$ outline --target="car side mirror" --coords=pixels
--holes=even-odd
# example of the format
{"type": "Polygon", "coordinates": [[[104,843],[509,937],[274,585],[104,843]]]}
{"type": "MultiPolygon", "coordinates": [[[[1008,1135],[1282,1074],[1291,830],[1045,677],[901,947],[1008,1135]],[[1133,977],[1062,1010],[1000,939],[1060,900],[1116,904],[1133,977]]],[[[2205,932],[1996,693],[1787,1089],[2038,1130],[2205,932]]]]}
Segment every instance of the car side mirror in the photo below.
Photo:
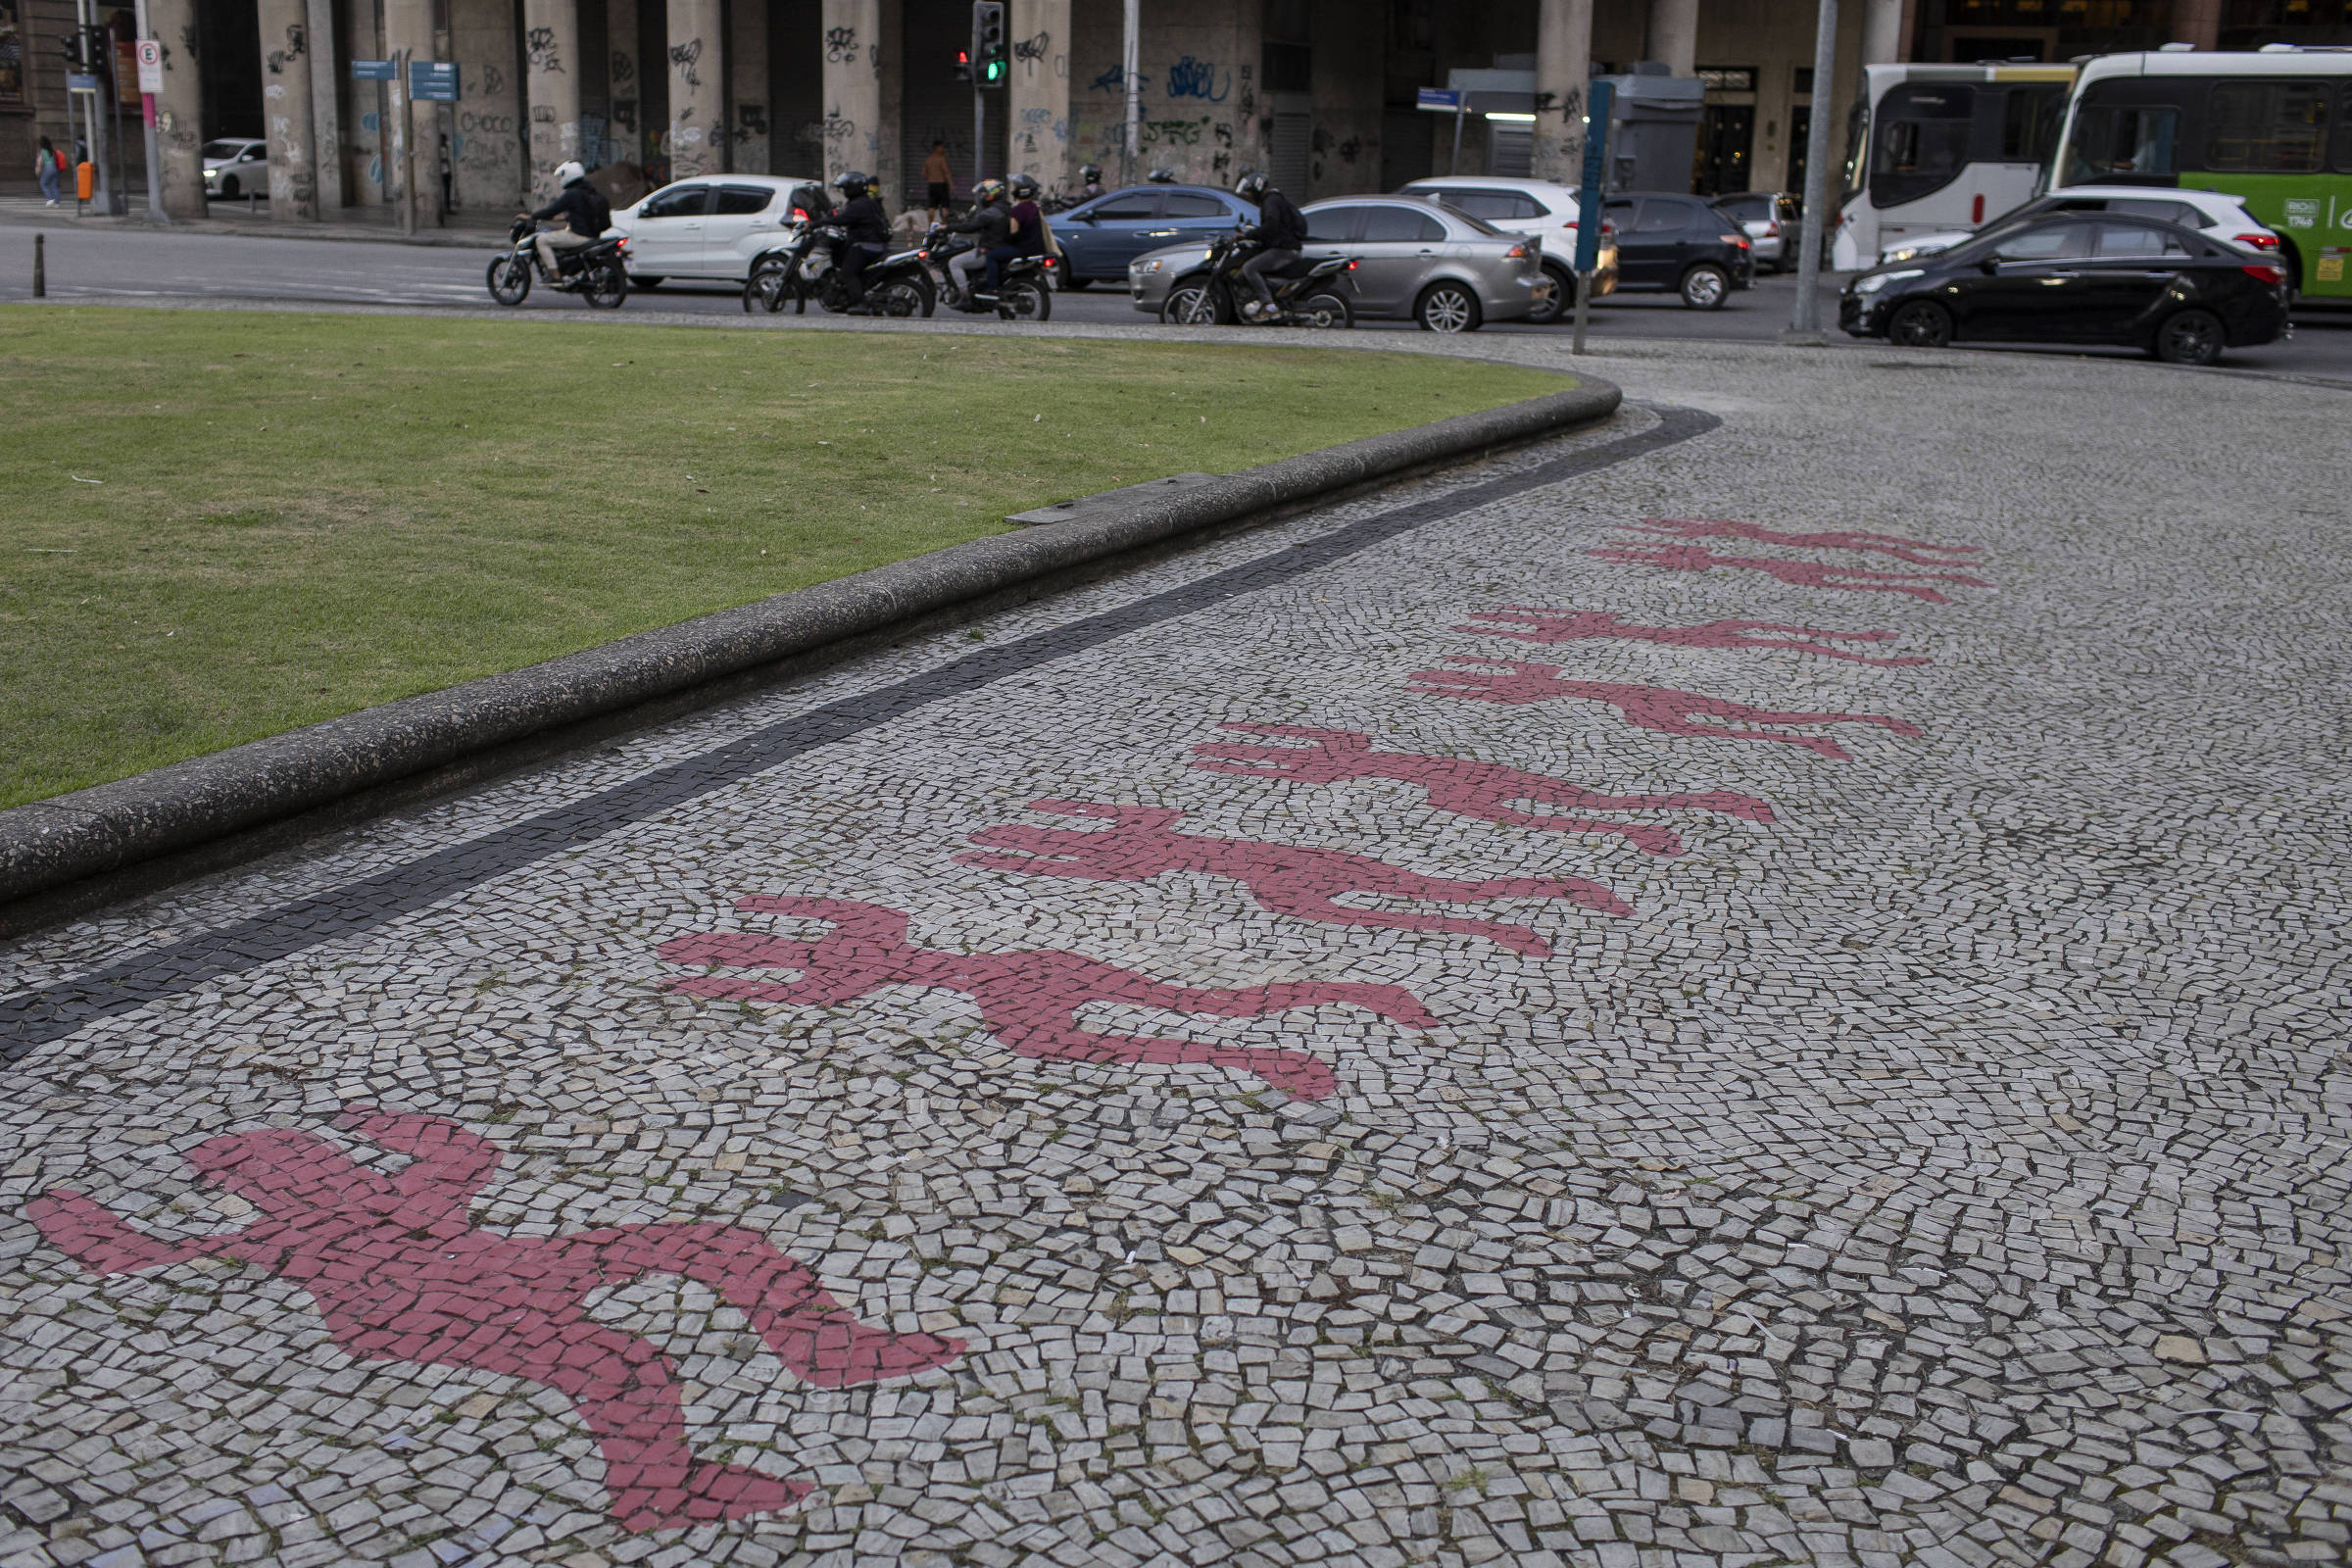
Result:
{"type": "Polygon", "coordinates": [[[1981,271],[1987,275],[1996,273],[2002,259],[1997,256],[1987,256],[1980,261],[1979,266],[1981,271]]]}

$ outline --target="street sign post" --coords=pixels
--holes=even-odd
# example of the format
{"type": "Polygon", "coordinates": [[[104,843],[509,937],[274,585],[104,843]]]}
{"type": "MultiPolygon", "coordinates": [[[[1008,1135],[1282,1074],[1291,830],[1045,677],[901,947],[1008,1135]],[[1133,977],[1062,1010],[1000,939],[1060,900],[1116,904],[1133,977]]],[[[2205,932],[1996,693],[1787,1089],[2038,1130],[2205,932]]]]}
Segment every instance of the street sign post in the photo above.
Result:
{"type": "Polygon", "coordinates": [[[409,97],[416,102],[436,102],[457,103],[460,98],[460,76],[458,64],[453,62],[412,61],[409,65],[409,97]]]}
{"type": "Polygon", "coordinates": [[[1451,113],[1455,119],[1449,173],[1458,174],[1460,150],[1468,97],[1467,91],[1451,88],[1422,87],[1417,90],[1416,108],[1426,111],[1451,113]]]}
{"type": "Polygon", "coordinates": [[[163,54],[160,39],[143,38],[136,41],[136,57],[138,87],[141,94],[151,96],[159,94],[164,90],[163,75],[163,54]]]}
{"type": "Polygon", "coordinates": [[[1581,356],[1586,352],[1587,327],[1592,276],[1597,268],[1603,225],[1607,147],[1615,85],[1605,79],[1589,82],[1587,97],[1587,122],[1579,200],[1578,233],[1575,257],[1576,296],[1572,352],[1581,356]]]}
{"type": "Polygon", "coordinates": [[[395,79],[394,62],[390,60],[355,59],[351,62],[351,73],[353,80],[384,82],[389,82],[395,79]]]}

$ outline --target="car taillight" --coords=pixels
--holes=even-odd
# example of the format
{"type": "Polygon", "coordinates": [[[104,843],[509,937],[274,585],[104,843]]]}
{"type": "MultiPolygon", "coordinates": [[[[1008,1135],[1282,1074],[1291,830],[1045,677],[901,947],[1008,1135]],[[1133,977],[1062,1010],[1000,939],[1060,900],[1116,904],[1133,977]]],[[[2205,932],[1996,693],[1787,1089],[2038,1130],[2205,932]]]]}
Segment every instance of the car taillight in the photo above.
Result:
{"type": "Polygon", "coordinates": [[[1525,259],[1529,253],[1526,244],[1514,244],[1505,254],[1506,259],[1525,259]]]}
{"type": "Polygon", "coordinates": [[[1718,239],[1723,243],[1734,244],[1742,249],[1750,248],[1751,242],[1745,234],[1721,234],[1718,239]]]}
{"type": "Polygon", "coordinates": [[[1353,259],[1348,259],[1346,270],[1351,271],[1357,270],[1357,262],[1353,259]]]}
{"type": "Polygon", "coordinates": [[[2267,264],[2255,264],[2241,267],[2241,271],[2267,285],[2278,286],[2284,282],[2284,270],[2278,266],[2267,264]]]}
{"type": "Polygon", "coordinates": [[[2242,233],[2233,237],[2235,243],[2267,251],[2276,251],[2280,243],[2278,235],[2271,233],[2242,233]]]}
{"type": "Polygon", "coordinates": [[[620,250],[625,249],[630,242],[626,236],[615,239],[615,250],[620,250]]]}
{"type": "Polygon", "coordinates": [[[792,218],[794,221],[807,222],[809,215],[806,209],[795,208],[792,213],[792,218]]]}
{"type": "Polygon", "coordinates": [[[1782,233],[1781,225],[1776,221],[1769,221],[1766,228],[1766,237],[1779,237],[1782,233]]]}

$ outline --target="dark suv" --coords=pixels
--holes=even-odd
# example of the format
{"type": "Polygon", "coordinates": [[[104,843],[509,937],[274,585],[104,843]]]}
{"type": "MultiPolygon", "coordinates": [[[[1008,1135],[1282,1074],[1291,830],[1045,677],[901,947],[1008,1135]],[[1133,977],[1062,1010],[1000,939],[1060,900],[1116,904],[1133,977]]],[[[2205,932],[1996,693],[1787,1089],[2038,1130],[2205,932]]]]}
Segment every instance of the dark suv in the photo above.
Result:
{"type": "Polygon", "coordinates": [[[1732,292],[1752,286],[1754,268],[1751,242],[1740,221],[1700,197],[1667,192],[1624,192],[1607,197],[1606,214],[1619,245],[1619,291],[1651,290],[1679,292],[1688,308],[1708,310],[1722,308],[1732,292]]]}

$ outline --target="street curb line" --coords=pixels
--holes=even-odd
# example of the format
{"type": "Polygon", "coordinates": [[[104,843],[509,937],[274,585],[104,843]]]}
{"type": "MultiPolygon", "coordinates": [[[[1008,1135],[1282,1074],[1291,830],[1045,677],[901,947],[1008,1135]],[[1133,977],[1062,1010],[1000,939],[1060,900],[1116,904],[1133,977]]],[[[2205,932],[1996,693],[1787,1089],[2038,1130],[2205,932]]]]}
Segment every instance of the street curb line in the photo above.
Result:
{"type": "Polygon", "coordinates": [[[0,913],[10,905],[274,824],[490,751],[881,631],[1106,559],[1442,463],[1457,462],[1607,417],[1624,400],[1615,384],[1585,376],[1573,390],[1311,452],[1137,503],[1117,514],[1040,526],[974,540],[458,686],[379,706],[126,778],[0,811],[0,913]]]}

